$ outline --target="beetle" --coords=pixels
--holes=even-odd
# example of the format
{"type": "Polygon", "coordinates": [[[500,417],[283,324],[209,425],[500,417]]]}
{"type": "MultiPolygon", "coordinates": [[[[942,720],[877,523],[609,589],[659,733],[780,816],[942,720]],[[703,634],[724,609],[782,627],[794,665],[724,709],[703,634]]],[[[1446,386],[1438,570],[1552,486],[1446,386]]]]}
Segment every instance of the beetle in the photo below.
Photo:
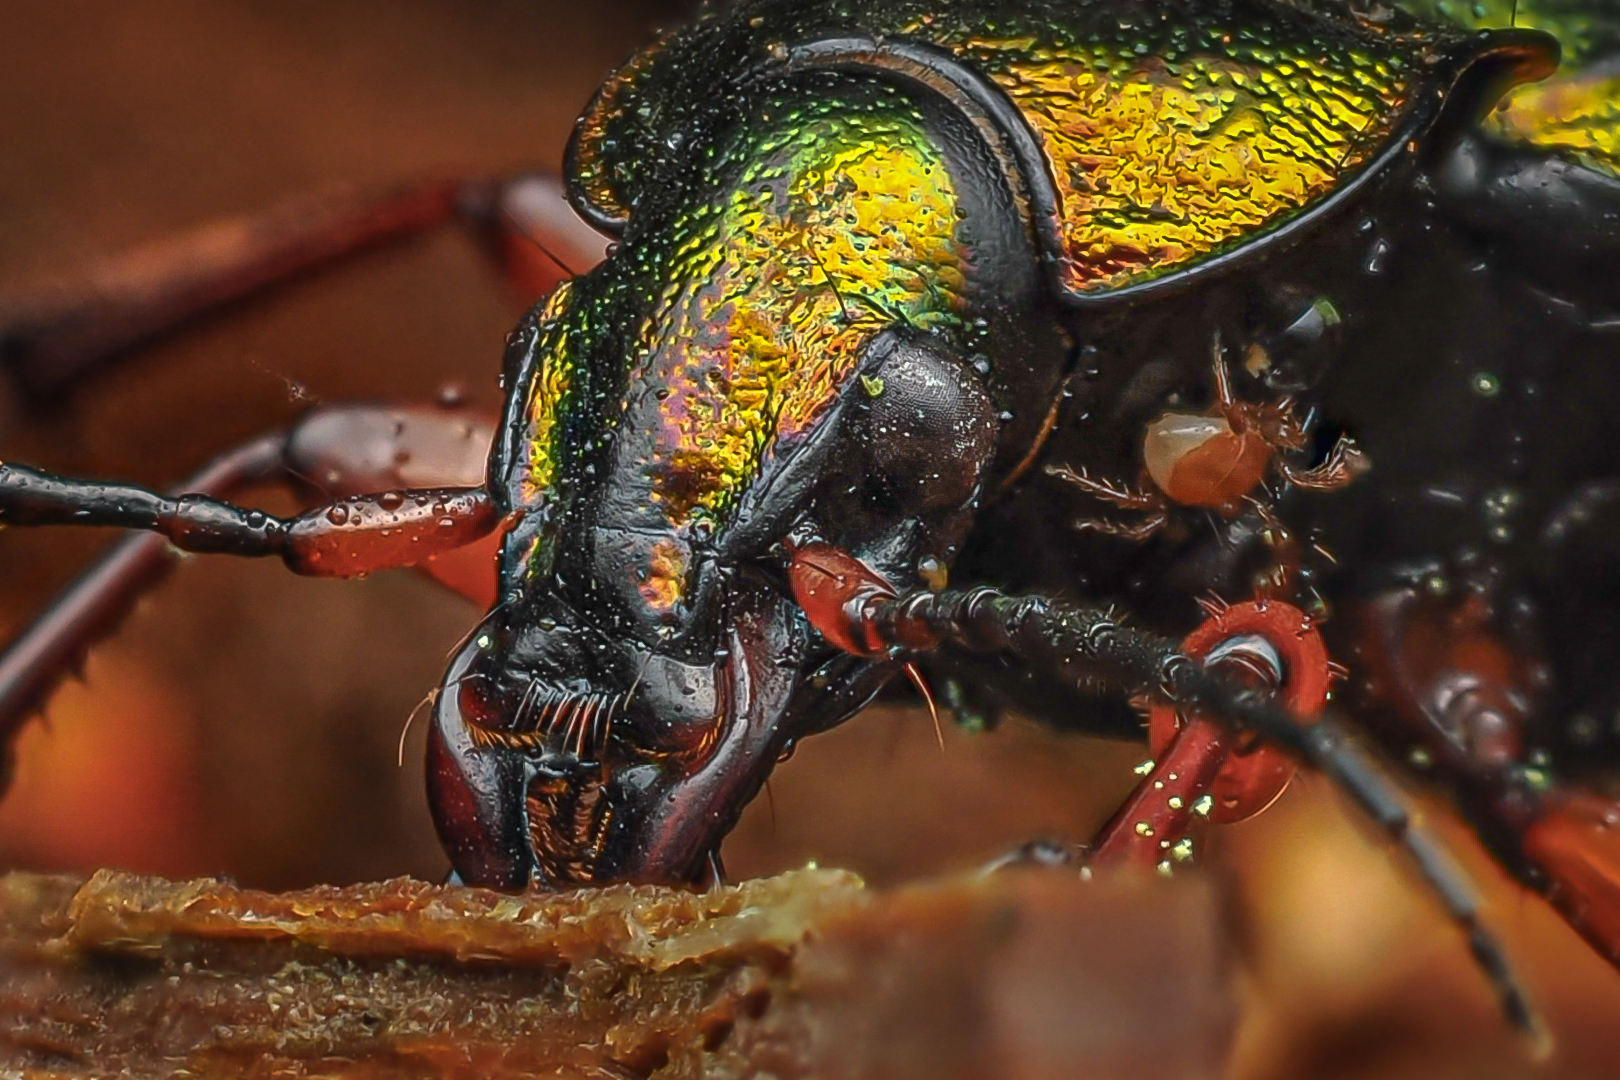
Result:
{"type": "MultiPolygon", "coordinates": [[[[1143,626],[1185,631],[1192,597],[1211,589],[1244,602],[1210,610],[1221,641],[1188,640],[1184,651],[1281,685],[1300,662],[1274,616],[1330,639],[1305,653],[1343,658],[1352,702],[1394,747],[1424,749],[1513,868],[1585,907],[1600,899],[1523,837],[1575,835],[1520,767],[1527,738],[1564,750],[1558,717],[1602,711],[1606,604],[1589,590],[1608,502],[1602,446],[1536,401],[1605,401],[1603,318],[1612,182],[1597,166],[1490,143],[1475,124],[1506,83],[1550,72],[1554,46],[1533,32],[1474,35],[1348,7],[1162,3],[1050,7],[756,4],[713,15],[644,54],[606,85],[577,130],[569,169],[575,206],[622,245],[599,269],[568,283],[518,327],[506,360],[507,405],[484,482],[375,493],[397,447],[428,448],[446,429],[430,416],[338,411],[228,459],[214,489],[282,468],[325,478],[339,499],[292,519],[3,466],[0,515],[11,524],[84,523],[155,528],[182,548],[284,557],[296,571],[342,575],[454,556],[488,534],[501,543],[500,591],[453,661],[436,704],[429,773],[440,833],[463,879],[504,888],[715,877],[717,842],[790,743],[854,713],[914,653],[966,715],[1013,703],[1062,724],[1130,734],[1139,723],[1130,708],[1077,687],[1077,676],[1175,685],[1184,704],[1250,724],[1374,796],[1368,773],[1334,746],[1295,740],[1288,720],[1144,637],[1130,657],[1108,652],[1117,621],[1089,608],[1058,611],[1085,628],[1068,655],[1040,658],[994,595],[945,592],[946,576],[1040,596],[1067,592],[1122,603],[1143,626]],[[1062,485],[1158,514],[1155,530],[1074,528],[1097,521],[1062,485]],[[1017,646],[1029,662],[1011,670],[966,654],[982,642],[1017,646]],[[1523,192],[1550,172],[1565,189],[1533,215],[1523,192]],[[1506,250],[1525,266],[1506,282],[1475,268],[1506,250]],[[1523,354],[1474,358],[1504,325],[1523,354]],[[1390,382],[1412,368],[1433,380],[1391,403],[1390,382]],[[1128,488],[1139,466],[1158,488],[1156,498],[1128,488]],[[1563,368],[1547,370],[1554,326],[1563,368]],[[1435,413],[1468,430],[1432,431],[1435,413]]],[[[1158,858],[1178,841],[1150,826],[1145,846],[1117,827],[1103,839],[1158,858]]],[[[1613,949],[1602,905],[1576,916],[1581,930],[1613,949]]],[[[1255,762],[1266,751],[1246,744],[1200,760],[1255,762]]]]}

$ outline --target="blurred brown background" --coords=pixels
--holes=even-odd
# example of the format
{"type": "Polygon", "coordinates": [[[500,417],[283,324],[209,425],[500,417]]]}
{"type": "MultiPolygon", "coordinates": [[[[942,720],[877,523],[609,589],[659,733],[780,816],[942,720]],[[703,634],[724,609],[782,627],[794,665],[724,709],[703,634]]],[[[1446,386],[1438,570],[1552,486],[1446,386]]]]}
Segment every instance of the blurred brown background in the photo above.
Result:
{"type": "MultiPolygon", "coordinates": [[[[608,70],[686,6],[671,0],[613,0],[586,6],[535,0],[447,0],[298,4],[243,0],[6,0],[0,15],[0,291],[63,272],[94,256],[325,186],[557,163],[573,117],[608,70]]],[[[194,558],[140,609],[24,734],[16,783],[0,807],[0,866],[86,869],[107,864],[172,875],[224,874],[267,888],[444,872],[420,790],[421,724],[406,737],[403,768],[395,756],[404,720],[442,673],[446,652],[477,616],[466,603],[406,573],[347,583],[296,580],[277,564],[194,558]]],[[[1593,956],[1536,900],[1513,889],[1455,832],[1494,897],[1494,918],[1559,1039],[1558,1057],[1535,1067],[1500,1022],[1459,938],[1386,851],[1318,781],[1301,784],[1266,816],[1214,839],[1208,866],[1230,882],[1232,939],[1245,1005],[1234,1077],[1620,1076],[1620,976],[1593,956]]],[[[230,310],[92,380],[55,408],[26,407],[0,389],[0,455],[66,471],[168,485],[227,445],[290,420],[312,401],[431,398],[449,383],[493,408],[499,348],[515,314],[469,240],[449,228],[366,257],[230,310]]],[[[1085,836],[1129,787],[1140,748],[1049,737],[1017,722],[991,737],[948,736],[940,752],[925,713],[880,711],[805,745],[751,810],[726,851],[734,875],[767,873],[815,858],[887,882],[974,864],[1035,835],[1085,836]]],[[[15,629],[111,539],[97,532],[0,532],[0,628],[15,629]]]]}

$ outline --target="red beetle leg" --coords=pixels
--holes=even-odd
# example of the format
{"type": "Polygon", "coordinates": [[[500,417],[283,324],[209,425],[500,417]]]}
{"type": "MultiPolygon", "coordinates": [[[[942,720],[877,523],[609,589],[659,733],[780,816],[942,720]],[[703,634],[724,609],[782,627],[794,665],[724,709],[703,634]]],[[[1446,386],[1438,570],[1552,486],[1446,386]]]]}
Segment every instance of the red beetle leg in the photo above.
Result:
{"type": "Polygon", "coordinates": [[[1136,865],[1147,870],[1173,858],[1185,858],[1190,849],[1179,846],[1187,836],[1194,814],[1200,812],[1199,801],[1229,758],[1229,745],[1226,733],[1216,725],[1197,718],[1178,732],[1146,777],[1090,844],[1092,864],[1136,865]]]}
{"type": "MultiPolygon", "coordinates": [[[[1221,648],[1241,644],[1246,637],[1261,640],[1273,650],[1283,679],[1278,694],[1291,711],[1300,716],[1313,716],[1325,704],[1331,671],[1325,644],[1307,616],[1291,605],[1271,599],[1209,610],[1211,615],[1183,641],[1183,653],[1198,660],[1208,657],[1218,666],[1251,667],[1264,656],[1247,661],[1239,654],[1218,655],[1221,648]]],[[[1219,825],[1241,821],[1264,810],[1285,790],[1296,770],[1294,762],[1278,749],[1262,744],[1234,749],[1208,788],[1213,801],[1208,818],[1219,825]]],[[[1149,737],[1155,756],[1162,756],[1184,724],[1179,712],[1166,702],[1152,707],[1149,737]]]]}
{"type": "Polygon", "coordinates": [[[574,215],[556,178],[527,174],[502,182],[448,180],[404,184],[378,190],[333,192],[294,200],[264,211],[237,216],[95,262],[68,279],[0,297],[0,325],[11,351],[7,370],[26,390],[43,395],[59,393],[101,362],[207,312],[381,244],[418,233],[459,217],[478,228],[524,307],[565,279],[589,269],[603,257],[603,239],[574,215]]]}
{"type": "Polygon", "coordinates": [[[893,598],[898,594],[887,581],[851,554],[824,542],[814,542],[793,548],[789,576],[793,595],[814,628],[836,647],[857,656],[878,656],[887,650],[865,616],[872,602],[893,598]]]}
{"type": "Polygon", "coordinates": [[[560,179],[549,174],[526,174],[498,183],[464,185],[461,195],[460,213],[476,226],[488,254],[497,263],[514,300],[524,309],[550,292],[562,281],[587,272],[604,258],[607,240],[572,211],[560,179]]]}
{"type": "MultiPolygon", "coordinates": [[[[1187,837],[1195,813],[1219,824],[1240,821],[1265,809],[1285,790],[1296,770],[1295,762],[1276,749],[1260,743],[1244,747],[1218,725],[1197,716],[1186,722],[1172,703],[1158,702],[1151,707],[1149,737],[1157,763],[1092,843],[1094,862],[1158,866],[1186,851],[1178,845],[1187,837]]],[[[1297,715],[1314,715],[1325,702],[1331,671],[1325,645],[1307,617],[1295,607],[1272,599],[1234,605],[1204,603],[1207,619],[1183,641],[1182,651],[1193,659],[1209,659],[1213,665],[1249,670],[1259,675],[1281,674],[1280,697],[1297,715]],[[1253,650],[1262,640],[1274,654],[1278,672],[1255,671],[1255,664],[1269,665],[1273,658],[1253,650]],[[1253,638],[1247,658],[1237,648],[1253,638]]]]}
{"type": "Polygon", "coordinates": [[[1548,876],[1545,894],[1574,929],[1611,962],[1620,963],[1620,803],[1594,795],[1570,792],[1550,794],[1544,809],[1523,835],[1523,854],[1548,876]]]}

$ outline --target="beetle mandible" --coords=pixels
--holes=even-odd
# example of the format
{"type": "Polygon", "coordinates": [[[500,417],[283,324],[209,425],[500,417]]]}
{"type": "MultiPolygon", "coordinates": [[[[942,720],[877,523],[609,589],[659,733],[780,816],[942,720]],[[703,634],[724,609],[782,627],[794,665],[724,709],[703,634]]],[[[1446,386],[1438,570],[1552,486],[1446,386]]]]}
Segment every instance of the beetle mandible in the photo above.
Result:
{"type": "MultiPolygon", "coordinates": [[[[1612,389],[1603,370],[1614,183],[1598,146],[1581,164],[1483,132],[1478,120],[1508,85],[1550,73],[1557,46],[1533,31],[1474,34],[1347,6],[1119,1],[1058,5],[753,3],[711,15],[645,53],[607,84],[578,127],[568,170],[575,207],[621,243],[604,265],[556,290],[514,333],[506,364],[507,406],[483,482],[375,494],[366,412],[329,413],[226,461],[213,486],[321,461],[355,480],[345,499],[285,521],[214,500],[60,479],[9,463],[0,473],[0,511],[9,524],[86,523],[153,529],[187,550],[281,555],[299,572],[341,575],[438,558],[439,570],[482,536],[499,537],[501,579],[489,613],[453,661],[436,704],[428,773],[441,835],[462,878],[503,888],[714,877],[717,843],[790,742],[848,718],[914,656],[965,714],[1014,704],[1065,725],[1131,733],[1136,714],[1076,688],[1079,675],[1171,690],[1221,721],[1241,720],[1356,785],[1375,783],[1332,739],[1302,742],[1284,717],[1235,689],[1243,680],[1296,686],[1304,654],[1350,668],[1350,700],[1392,747],[1424,749],[1513,868],[1583,915],[1578,928],[1613,953],[1613,916],[1559,858],[1607,808],[1543,792],[1523,764],[1531,742],[1570,751],[1569,717],[1606,714],[1610,605],[1586,583],[1613,570],[1600,554],[1614,489],[1599,432],[1612,389]],[[1231,678],[1206,677],[1158,638],[1129,638],[1104,611],[1047,604],[1061,592],[1122,604],[1140,624],[1180,636],[1206,590],[1251,603],[1209,609],[1222,640],[1185,646],[1231,678]],[[1023,655],[1014,679],[969,655],[987,644],[1023,655]],[[948,577],[1030,594],[1030,603],[946,589],[948,577]],[[1123,525],[1092,514],[1096,498],[1151,515],[1123,525]],[[1068,654],[1037,656],[1032,627],[1060,633],[1068,654]],[[1277,615],[1327,640],[1298,652],[1277,615]],[[1485,257],[1520,260],[1509,280],[1474,270],[1485,257]],[[1514,353],[1491,345],[1512,324],[1514,353]]],[[[1136,844],[1149,810],[1136,806],[1100,840],[1163,862],[1205,791],[1191,790],[1136,844]]],[[[1212,786],[1226,759],[1258,759],[1247,737],[1202,757],[1212,786]]],[[[55,672],[32,663],[30,696],[55,672]]]]}

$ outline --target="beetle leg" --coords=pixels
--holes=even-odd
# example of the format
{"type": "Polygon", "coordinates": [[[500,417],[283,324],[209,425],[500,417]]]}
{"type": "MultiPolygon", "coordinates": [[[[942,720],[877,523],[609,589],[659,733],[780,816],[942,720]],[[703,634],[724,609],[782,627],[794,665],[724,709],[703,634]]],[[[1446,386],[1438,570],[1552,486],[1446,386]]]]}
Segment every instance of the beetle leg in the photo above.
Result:
{"type": "MultiPolygon", "coordinates": [[[[147,533],[125,537],[53,601],[32,623],[19,633],[0,656],[0,791],[4,791],[9,771],[5,766],[10,739],[25,717],[42,705],[67,672],[81,663],[90,646],[114,630],[140,595],[157,585],[173,566],[174,550],[161,535],[147,533]]],[[[268,479],[281,471],[287,436],[279,434],[258,438],[214,460],[182,486],[182,490],[225,493],[268,479]]]]}
{"type": "Polygon", "coordinates": [[[1088,845],[1091,864],[1129,864],[1144,868],[1169,868],[1171,858],[1184,859],[1190,855],[1190,845],[1184,843],[1196,812],[1207,805],[1207,790],[1228,758],[1230,740],[1222,729],[1204,720],[1184,725],[1165,754],[1153,763],[1147,775],[1088,845]]]}
{"type": "Polygon", "coordinates": [[[1400,740],[1424,752],[1431,772],[1457,789],[1459,805],[1499,860],[1527,886],[1541,893],[1599,953],[1620,966],[1620,802],[1555,786],[1540,791],[1521,767],[1525,728],[1533,714],[1535,697],[1529,667],[1492,632],[1478,597],[1444,606],[1407,588],[1384,593],[1359,611],[1358,645],[1370,677],[1363,685],[1370,711],[1391,713],[1400,740]]]}
{"type": "MultiPolygon", "coordinates": [[[[335,496],[413,484],[457,487],[479,483],[493,426],[483,419],[452,410],[351,406],[315,410],[291,431],[258,438],[218,458],[177,488],[168,503],[181,504],[188,495],[210,497],[202,504],[227,508],[245,522],[254,515],[211,501],[269,481],[291,482],[324,493],[323,504],[335,496]]],[[[53,601],[38,618],[16,635],[0,656],[0,748],[95,642],[113,631],[141,594],[157,585],[172,565],[175,547],[156,531],[124,538],[53,601]]],[[[459,547],[445,547],[442,535],[412,545],[411,557],[419,568],[484,607],[494,602],[497,532],[459,547]]],[[[316,530],[327,533],[302,545],[329,543],[339,531],[319,516],[346,504],[321,505],[314,513],[316,530]]],[[[149,492],[133,489],[148,506],[166,500],[149,492]]],[[[468,532],[460,522],[444,533],[468,532]]],[[[104,492],[102,485],[79,485],[104,492]]]]}
{"type": "Polygon", "coordinates": [[[602,257],[602,240],[568,211],[559,182],[551,177],[523,176],[503,182],[453,180],[399,185],[380,190],[328,193],[222,221],[101,260],[63,281],[0,299],[0,353],[13,378],[29,393],[46,396],[63,391],[81,375],[110,358],[220,306],[316,270],[373,247],[432,228],[458,216],[476,228],[526,306],[561,281],[594,265],[602,257]]]}
{"type": "MultiPolygon", "coordinates": [[[[219,457],[174,489],[174,494],[191,493],[224,497],[265,482],[297,480],[327,497],[395,487],[472,485],[480,481],[493,425],[481,418],[445,408],[417,409],[370,406],[346,406],[314,410],[288,434],[265,435],[219,457]]],[[[172,564],[174,548],[159,534],[126,536],[66,589],[0,653],[0,733],[40,703],[62,675],[94,642],[113,631],[140,594],[156,586],[172,564]]],[[[481,541],[428,560],[421,569],[485,608],[494,602],[493,547],[481,541]]]]}
{"type": "Polygon", "coordinates": [[[69,479],[14,464],[0,464],[0,523],[12,525],[99,525],[156,531],[183,551],[254,556],[280,555],[293,572],[314,576],[353,577],[388,568],[413,565],[438,552],[459,547],[493,532],[498,522],[493,499],[483,488],[444,488],[397,491],[351,496],[288,519],[241,507],[207,495],[191,494],[169,497],[136,485],[69,479]]]}
{"type": "MultiPolygon", "coordinates": [[[[1242,821],[1264,810],[1283,792],[1295,773],[1294,763],[1271,746],[1231,733],[1196,713],[1186,718],[1172,705],[1163,701],[1151,704],[1149,736],[1157,762],[1093,845],[1100,861],[1129,861],[1168,870],[1170,857],[1190,857],[1190,846],[1182,845],[1195,814],[1220,824],[1242,821]]],[[[1296,716],[1316,715],[1325,704],[1331,673],[1326,647],[1311,620],[1295,607],[1277,600],[1264,599],[1241,604],[1206,607],[1207,619],[1181,643],[1181,653],[1219,671],[1276,692],[1280,701],[1296,716]]]]}

